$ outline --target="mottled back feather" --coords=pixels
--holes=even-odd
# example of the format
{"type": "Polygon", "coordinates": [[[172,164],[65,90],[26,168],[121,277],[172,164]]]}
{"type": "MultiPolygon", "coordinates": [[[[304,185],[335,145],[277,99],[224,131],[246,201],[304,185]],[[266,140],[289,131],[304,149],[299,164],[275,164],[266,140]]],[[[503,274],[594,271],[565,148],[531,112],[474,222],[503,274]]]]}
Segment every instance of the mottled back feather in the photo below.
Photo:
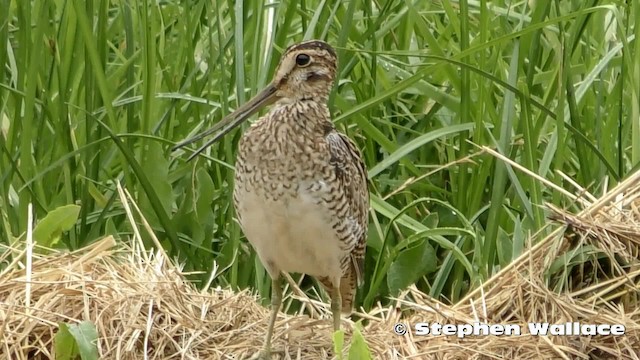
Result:
{"type": "MultiPolygon", "coordinates": [[[[343,134],[331,129],[326,136],[331,155],[330,163],[335,167],[335,171],[340,185],[339,190],[348,200],[348,214],[354,217],[355,223],[350,234],[351,239],[346,240],[354,244],[346,263],[343,267],[344,271],[340,284],[340,291],[342,299],[342,313],[348,313],[352,311],[356,288],[362,285],[364,274],[364,263],[368,225],[369,194],[368,189],[367,172],[359,150],[350,138],[343,134]]],[[[332,286],[330,279],[323,277],[318,279],[329,292],[332,286]]]]}

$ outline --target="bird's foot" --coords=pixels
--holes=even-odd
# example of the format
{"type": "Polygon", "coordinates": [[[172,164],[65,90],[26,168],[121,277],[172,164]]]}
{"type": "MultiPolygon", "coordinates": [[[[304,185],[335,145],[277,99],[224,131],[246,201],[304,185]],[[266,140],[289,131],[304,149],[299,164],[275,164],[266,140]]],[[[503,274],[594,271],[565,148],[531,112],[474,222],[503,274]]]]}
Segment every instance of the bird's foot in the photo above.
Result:
{"type": "Polygon", "coordinates": [[[271,360],[271,351],[264,349],[260,351],[252,356],[249,360],[271,360]]]}

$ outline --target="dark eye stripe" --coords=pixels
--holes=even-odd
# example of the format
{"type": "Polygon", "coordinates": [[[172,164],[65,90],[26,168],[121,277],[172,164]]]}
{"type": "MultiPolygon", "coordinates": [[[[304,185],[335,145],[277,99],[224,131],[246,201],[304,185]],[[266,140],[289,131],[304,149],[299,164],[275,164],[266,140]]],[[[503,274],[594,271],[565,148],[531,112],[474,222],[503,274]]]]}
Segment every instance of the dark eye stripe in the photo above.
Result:
{"type": "Polygon", "coordinates": [[[316,72],[312,72],[308,74],[307,80],[312,81],[322,80],[329,81],[331,80],[331,77],[326,74],[321,74],[316,72]]]}

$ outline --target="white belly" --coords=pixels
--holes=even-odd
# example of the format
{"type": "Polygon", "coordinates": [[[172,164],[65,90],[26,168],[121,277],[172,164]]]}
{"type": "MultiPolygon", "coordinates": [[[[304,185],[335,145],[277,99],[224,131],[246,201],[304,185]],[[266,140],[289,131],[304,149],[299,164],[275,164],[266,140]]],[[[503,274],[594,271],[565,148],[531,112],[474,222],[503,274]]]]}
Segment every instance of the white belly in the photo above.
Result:
{"type": "Polygon", "coordinates": [[[276,200],[268,200],[254,192],[245,192],[241,189],[238,198],[237,211],[241,220],[241,225],[247,238],[257,252],[263,264],[272,276],[276,276],[280,271],[302,273],[314,276],[327,276],[333,279],[339,279],[342,274],[340,262],[347,254],[341,248],[340,243],[331,224],[328,212],[323,209],[322,204],[318,205],[309,194],[299,193],[297,197],[286,195],[276,200]]]}

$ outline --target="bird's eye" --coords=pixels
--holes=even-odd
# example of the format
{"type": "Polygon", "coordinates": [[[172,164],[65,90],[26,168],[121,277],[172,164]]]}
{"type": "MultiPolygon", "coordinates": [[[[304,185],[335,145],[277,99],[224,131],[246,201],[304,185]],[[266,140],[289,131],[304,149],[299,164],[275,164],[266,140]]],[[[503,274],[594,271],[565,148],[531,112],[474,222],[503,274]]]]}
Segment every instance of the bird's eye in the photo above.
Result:
{"type": "Polygon", "coordinates": [[[310,64],[310,59],[309,55],[303,53],[296,56],[296,63],[297,65],[302,67],[306,66],[310,64]]]}

